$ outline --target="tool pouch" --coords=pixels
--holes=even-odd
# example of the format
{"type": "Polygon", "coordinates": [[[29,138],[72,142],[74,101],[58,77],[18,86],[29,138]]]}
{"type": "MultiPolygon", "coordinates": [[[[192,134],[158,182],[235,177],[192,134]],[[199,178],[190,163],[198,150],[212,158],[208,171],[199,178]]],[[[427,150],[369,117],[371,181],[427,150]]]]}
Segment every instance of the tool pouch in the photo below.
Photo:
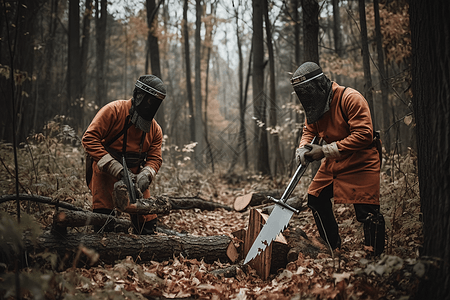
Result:
{"type": "Polygon", "coordinates": [[[382,142],[380,137],[380,133],[378,131],[374,131],[374,134],[373,143],[377,150],[379,155],[380,163],[380,169],[382,165],[382,142]]]}

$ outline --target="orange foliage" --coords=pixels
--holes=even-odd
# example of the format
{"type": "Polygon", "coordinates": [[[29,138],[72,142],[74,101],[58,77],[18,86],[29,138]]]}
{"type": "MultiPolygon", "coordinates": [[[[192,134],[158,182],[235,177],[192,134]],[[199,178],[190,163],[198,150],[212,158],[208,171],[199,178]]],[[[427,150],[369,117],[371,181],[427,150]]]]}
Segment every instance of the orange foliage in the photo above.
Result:
{"type": "MultiPolygon", "coordinates": [[[[383,38],[383,48],[385,51],[386,63],[394,62],[398,64],[410,58],[412,49],[411,44],[411,34],[409,24],[408,4],[406,3],[401,7],[397,7],[397,11],[390,10],[385,6],[380,4],[380,21],[381,31],[383,38]]],[[[374,15],[373,6],[367,6],[367,23],[369,30],[369,38],[374,39],[375,35],[375,31],[374,26],[375,22],[374,15]]]]}

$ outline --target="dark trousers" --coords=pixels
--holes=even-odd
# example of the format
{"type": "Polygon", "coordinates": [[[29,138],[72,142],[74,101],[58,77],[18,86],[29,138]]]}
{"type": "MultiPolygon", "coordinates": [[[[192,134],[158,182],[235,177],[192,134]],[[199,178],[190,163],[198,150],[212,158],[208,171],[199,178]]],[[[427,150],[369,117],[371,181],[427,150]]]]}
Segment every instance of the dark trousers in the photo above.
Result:
{"type": "MultiPolygon", "coordinates": [[[[332,208],[331,198],[333,197],[333,183],[322,190],[318,197],[308,194],[308,206],[312,211],[317,228],[321,237],[331,249],[341,248],[341,241],[338,230],[338,226],[332,208]]],[[[355,211],[357,220],[363,224],[364,235],[365,239],[365,245],[373,247],[375,255],[379,255],[384,251],[385,241],[385,223],[383,215],[381,214],[379,205],[363,204],[354,204],[355,211]]]]}

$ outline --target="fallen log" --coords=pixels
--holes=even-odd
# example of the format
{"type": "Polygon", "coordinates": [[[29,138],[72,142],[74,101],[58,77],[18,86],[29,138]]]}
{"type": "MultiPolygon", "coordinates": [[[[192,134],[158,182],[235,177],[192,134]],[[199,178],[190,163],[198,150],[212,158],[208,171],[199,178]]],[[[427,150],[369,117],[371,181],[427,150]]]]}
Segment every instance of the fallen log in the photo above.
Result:
{"type": "MultiPolygon", "coordinates": [[[[213,211],[220,208],[224,209],[231,212],[233,208],[223,204],[194,197],[179,197],[159,196],[157,197],[151,197],[147,199],[138,199],[136,204],[124,207],[123,212],[138,214],[167,214],[171,210],[185,209],[184,210],[197,208],[203,210],[213,211]]],[[[19,200],[26,200],[41,203],[52,205],[70,210],[87,212],[88,210],[78,207],[66,202],[53,199],[49,197],[41,196],[37,195],[19,194],[19,200]]],[[[10,201],[16,201],[16,195],[5,195],[0,197],[0,204],[10,201]]]]}
{"type": "Polygon", "coordinates": [[[296,261],[301,252],[304,256],[309,256],[312,258],[317,258],[318,254],[327,252],[326,248],[321,248],[314,244],[314,243],[306,234],[302,229],[298,228],[293,228],[285,231],[285,236],[287,241],[290,248],[287,254],[287,261],[289,262],[296,261]]]}
{"type": "Polygon", "coordinates": [[[89,234],[75,233],[69,233],[63,236],[53,234],[48,231],[38,237],[37,242],[34,244],[27,240],[25,242],[27,253],[41,253],[45,251],[49,251],[58,254],[60,258],[67,256],[72,258],[75,257],[80,245],[96,251],[99,255],[99,260],[107,264],[112,264],[117,260],[123,259],[130,255],[134,260],[145,261],[166,261],[181,255],[185,258],[192,259],[203,260],[209,264],[219,259],[222,262],[234,262],[232,258],[228,257],[229,248],[234,246],[230,237],[225,235],[201,237],[187,236],[145,235],[140,236],[120,233],[89,234]]]}
{"type": "Polygon", "coordinates": [[[234,209],[237,211],[243,211],[247,209],[249,207],[253,207],[261,205],[270,202],[267,197],[270,196],[277,198],[284,192],[281,190],[275,190],[273,191],[268,191],[252,192],[245,194],[246,195],[236,197],[235,201],[234,202],[234,209]]]}
{"type": "Polygon", "coordinates": [[[115,217],[111,215],[96,213],[89,211],[72,211],[65,209],[61,209],[54,214],[53,219],[52,229],[54,232],[61,233],[65,234],[67,231],[67,227],[80,227],[92,225],[101,226],[105,226],[107,229],[107,231],[122,232],[127,232],[131,225],[130,220],[115,217]]]}

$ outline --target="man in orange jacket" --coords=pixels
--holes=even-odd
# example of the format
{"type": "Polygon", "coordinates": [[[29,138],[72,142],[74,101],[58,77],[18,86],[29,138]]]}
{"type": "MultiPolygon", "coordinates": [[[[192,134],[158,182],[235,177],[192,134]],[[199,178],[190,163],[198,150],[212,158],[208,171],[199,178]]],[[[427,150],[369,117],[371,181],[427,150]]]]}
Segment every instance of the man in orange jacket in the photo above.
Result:
{"type": "Polygon", "coordinates": [[[341,243],[336,220],[332,210],[331,197],[335,204],[350,203],[354,205],[357,220],[363,224],[365,245],[373,247],[373,254],[378,255],[384,251],[385,239],[385,222],[380,210],[379,196],[381,163],[379,153],[375,143],[371,116],[368,104],[364,97],[354,89],[346,88],[330,81],[323,73],[320,67],[312,62],[306,62],[297,69],[291,80],[294,89],[305,111],[306,119],[300,144],[296,152],[297,161],[303,163],[307,160],[321,160],[325,158],[308,189],[308,205],[311,209],[321,237],[332,250],[340,247],[341,243]],[[326,142],[324,146],[310,144],[314,136],[318,136],[326,142]]]}
{"type": "MultiPolygon", "coordinates": [[[[99,110],[83,136],[82,142],[86,152],[93,161],[91,174],[87,174],[87,181],[93,197],[93,212],[108,214],[114,214],[113,194],[114,184],[120,180],[126,171],[122,165],[122,157],[125,157],[130,176],[138,189],[142,192],[144,198],[148,198],[150,194],[148,188],[159,170],[162,163],[162,156],[161,149],[163,138],[162,130],[154,118],[156,113],[166,94],[166,89],[162,81],[154,75],[143,75],[136,82],[132,98],[128,100],[119,100],[111,102],[99,110]]],[[[157,215],[130,215],[135,234],[154,234],[156,227],[157,215]]],[[[97,231],[102,228],[96,227],[97,231]]]]}

